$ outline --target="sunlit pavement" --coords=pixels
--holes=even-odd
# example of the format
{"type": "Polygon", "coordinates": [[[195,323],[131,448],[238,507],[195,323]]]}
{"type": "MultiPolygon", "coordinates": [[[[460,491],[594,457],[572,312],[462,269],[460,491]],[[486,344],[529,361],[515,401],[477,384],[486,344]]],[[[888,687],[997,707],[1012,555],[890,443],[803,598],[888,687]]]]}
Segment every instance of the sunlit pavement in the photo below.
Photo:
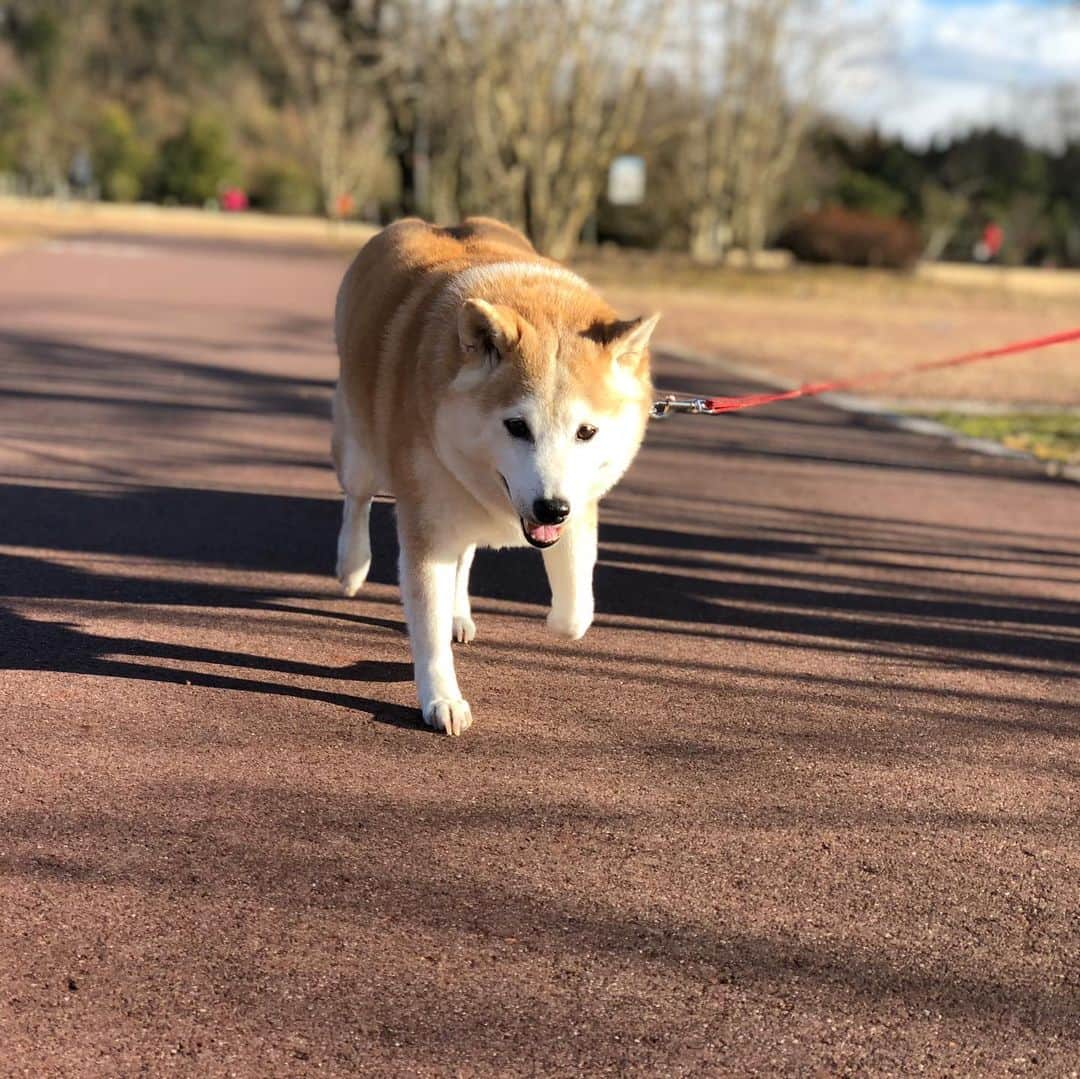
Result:
{"type": "MultiPolygon", "coordinates": [[[[462,740],[436,737],[417,723],[397,590],[391,505],[376,506],[373,580],[356,601],[341,598],[330,575],[339,509],[326,449],[333,361],[329,315],[343,259],[267,247],[113,237],[47,245],[0,255],[0,807],[0,1054],[6,1074],[232,1074],[797,1073],[808,1071],[1067,1074],[1080,1055],[1076,839],[1080,678],[1080,487],[1048,480],[1023,463],[980,458],[805,401],[719,419],[676,418],[654,427],[639,461],[604,511],[596,627],[576,645],[546,635],[541,560],[530,550],[481,556],[473,575],[478,641],[458,650],[458,674],[478,721],[462,740]]],[[[660,358],[657,382],[672,388],[734,394],[754,387],[660,358]]]]}

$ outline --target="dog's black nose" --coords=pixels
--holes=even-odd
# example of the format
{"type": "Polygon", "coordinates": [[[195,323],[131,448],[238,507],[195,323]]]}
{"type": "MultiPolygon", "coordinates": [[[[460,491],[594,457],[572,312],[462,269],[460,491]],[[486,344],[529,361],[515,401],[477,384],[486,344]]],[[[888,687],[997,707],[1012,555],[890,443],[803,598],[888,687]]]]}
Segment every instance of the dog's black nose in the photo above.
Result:
{"type": "Polygon", "coordinates": [[[554,525],[563,523],[570,514],[570,504],[563,499],[536,499],[533,504],[534,517],[538,523],[554,525]]]}

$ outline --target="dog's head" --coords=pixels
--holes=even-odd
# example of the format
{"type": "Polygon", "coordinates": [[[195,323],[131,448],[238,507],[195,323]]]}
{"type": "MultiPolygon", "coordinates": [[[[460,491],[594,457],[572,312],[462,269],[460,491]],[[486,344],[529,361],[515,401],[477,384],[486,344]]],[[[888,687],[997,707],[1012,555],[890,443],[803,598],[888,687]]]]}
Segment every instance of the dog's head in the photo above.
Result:
{"type": "Polygon", "coordinates": [[[659,316],[627,321],[587,316],[586,312],[554,318],[523,314],[513,306],[474,298],[462,301],[457,318],[458,367],[438,422],[440,447],[450,446],[453,470],[489,506],[504,506],[517,514],[528,543],[540,548],[555,544],[568,521],[607,492],[625,472],[642,442],[652,398],[648,344],[659,316]]]}

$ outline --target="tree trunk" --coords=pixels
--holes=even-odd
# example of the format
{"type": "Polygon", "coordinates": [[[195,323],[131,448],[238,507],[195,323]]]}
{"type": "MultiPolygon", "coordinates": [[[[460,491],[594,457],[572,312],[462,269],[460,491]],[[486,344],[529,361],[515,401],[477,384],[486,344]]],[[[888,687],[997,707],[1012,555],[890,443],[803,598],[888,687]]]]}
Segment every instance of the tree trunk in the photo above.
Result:
{"type": "Polygon", "coordinates": [[[715,265],[722,259],[723,253],[719,235],[721,216],[718,208],[714,203],[710,202],[703,205],[692,214],[690,229],[690,254],[694,261],[707,265],[715,265]]]}

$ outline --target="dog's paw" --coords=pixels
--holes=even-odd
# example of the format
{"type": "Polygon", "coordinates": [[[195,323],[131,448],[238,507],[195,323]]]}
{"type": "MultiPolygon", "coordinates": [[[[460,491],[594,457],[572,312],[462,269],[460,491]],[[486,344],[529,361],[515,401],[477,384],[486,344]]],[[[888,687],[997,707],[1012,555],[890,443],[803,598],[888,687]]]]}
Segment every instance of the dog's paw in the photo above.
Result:
{"type": "Polygon", "coordinates": [[[472,725],[471,708],[467,701],[460,699],[443,699],[432,700],[423,710],[424,721],[429,727],[453,736],[460,735],[472,725]]]}
{"type": "Polygon", "coordinates": [[[351,566],[338,564],[337,577],[341,584],[341,591],[351,598],[362,589],[367,578],[367,572],[372,566],[372,559],[368,558],[367,561],[358,566],[351,566]]]}
{"type": "Polygon", "coordinates": [[[476,637],[476,626],[470,615],[454,615],[452,635],[454,641],[460,643],[470,643],[476,637]]]}
{"type": "Polygon", "coordinates": [[[366,578],[366,574],[356,573],[344,576],[340,580],[343,595],[348,598],[352,598],[357,595],[365,582],[366,578]]]}
{"type": "Polygon", "coordinates": [[[593,621],[593,610],[564,612],[553,609],[548,614],[546,622],[548,629],[560,636],[575,640],[582,638],[593,621]]]}

